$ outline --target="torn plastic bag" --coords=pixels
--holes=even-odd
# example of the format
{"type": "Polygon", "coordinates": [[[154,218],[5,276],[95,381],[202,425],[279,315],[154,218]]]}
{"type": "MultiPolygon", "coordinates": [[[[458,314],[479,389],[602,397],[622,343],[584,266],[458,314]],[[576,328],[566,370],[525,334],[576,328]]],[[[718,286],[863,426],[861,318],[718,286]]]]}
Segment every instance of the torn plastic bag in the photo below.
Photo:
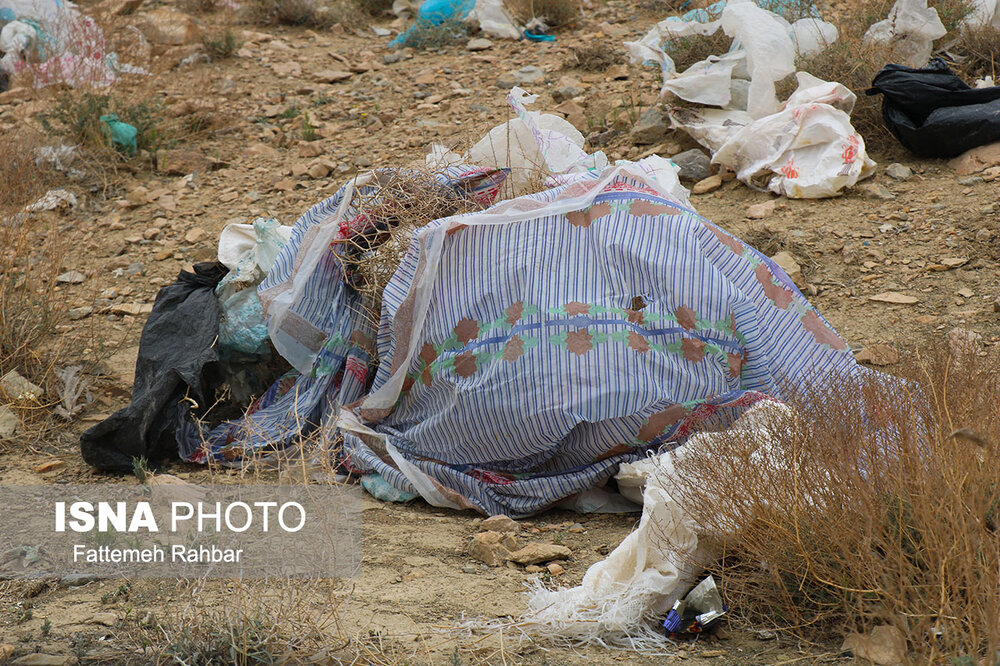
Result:
{"type": "Polygon", "coordinates": [[[264,312],[257,293],[257,287],[264,278],[290,236],[291,228],[282,226],[274,219],[257,218],[251,225],[237,224],[227,225],[220,236],[219,249],[219,260],[229,268],[230,272],[220,282],[216,289],[221,315],[219,331],[219,343],[224,357],[227,352],[238,352],[254,356],[269,356],[270,349],[264,312]]]}
{"type": "Polygon", "coordinates": [[[897,0],[886,19],[872,25],[865,34],[863,39],[865,43],[891,44],[893,59],[909,66],[920,67],[926,64],[931,57],[933,41],[944,36],[947,32],[935,9],[927,6],[927,0],[897,0]]]}
{"type": "Polygon", "coordinates": [[[526,108],[538,98],[518,87],[514,87],[506,98],[517,117],[492,129],[466,153],[464,160],[470,164],[510,169],[510,182],[515,195],[523,194],[532,183],[533,175],[542,172],[546,176],[602,169],[609,164],[603,151],[588,155],[583,148],[585,140],[582,134],[566,120],[553,114],[545,114],[526,108]]]}
{"type": "Polygon", "coordinates": [[[967,27],[990,26],[994,28],[1000,29],[1000,0],[972,0],[973,10],[964,20],[962,26],[967,27]]]}
{"type": "Polygon", "coordinates": [[[942,59],[934,59],[925,68],[915,69],[896,64],[887,65],[876,76],[867,95],[884,94],[882,108],[884,123],[900,143],[915,154],[926,157],[950,158],[976,147],[1000,141],[1000,87],[973,89],[951,71],[942,59]]]}
{"type": "Polygon", "coordinates": [[[494,37],[517,40],[521,37],[521,30],[516,26],[513,18],[500,0],[476,0],[474,8],[468,18],[478,23],[481,31],[494,37]]]}
{"type": "Polygon", "coordinates": [[[197,263],[192,272],[182,271],[175,282],[161,289],[141,334],[131,404],[84,432],[80,439],[81,452],[86,463],[104,469],[131,471],[134,458],[142,456],[152,460],[175,455],[177,448],[175,429],[191,410],[191,401],[205,408],[224,378],[214,343],[218,335],[219,315],[214,289],[228,271],[220,263],[197,263]]]}
{"type": "Polygon", "coordinates": [[[728,610],[720,595],[713,577],[708,576],[692,589],[682,600],[678,600],[664,620],[663,626],[668,635],[701,633],[715,625],[728,610]]]}
{"type": "Polygon", "coordinates": [[[863,139],[852,127],[849,115],[856,99],[852,92],[840,84],[824,82],[804,72],[798,72],[799,86],[780,112],[755,120],[747,113],[725,110],[677,108],[670,111],[673,125],[684,130],[713,153],[713,162],[734,170],[741,181],[753,187],[764,189],[792,198],[819,198],[836,196],[872,173],[875,163],[867,156],[863,139]]]}
{"type": "Polygon", "coordinates": [[[460,21],[466,18],[474,8],[476,0],[425,0],[418,8],[415,23],[408,29],[399,35],[390,42],[389,47],[419,46],[421,38],[421,28],[428,26],[438,26],[448,21],[460,21]]]}

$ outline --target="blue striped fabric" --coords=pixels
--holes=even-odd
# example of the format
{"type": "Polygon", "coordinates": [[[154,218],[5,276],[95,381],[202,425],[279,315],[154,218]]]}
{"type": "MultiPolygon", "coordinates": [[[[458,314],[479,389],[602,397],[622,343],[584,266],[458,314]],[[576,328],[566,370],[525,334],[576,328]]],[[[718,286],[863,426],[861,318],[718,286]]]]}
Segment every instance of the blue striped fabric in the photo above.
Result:
{"type": "MultiPolygon", "coordinates": [[[[346,467],[361,474],[378,473],[397,490],[422,493],[430,502],[516,516],[530,515],[608,479],[622,462],[636,460],[652,448],[674,445],[696,429],[725,427],[758,399],[781,399],[788,388],[862,372],[843,342],[773,262],[633,174],[584,174],[571,183],[485,211],[437,221],[418,231],[405,258],[384,292],[382,316],[375,340],[379,362],[370,386],[365,385],[370,357],[358,343],[358,331],[374,336],[356,315],[332,252],[329,264],[294,310],[306,325],[326,335],[311,372],[241,422],[226,424],[208,435],[210,447],[188,452],[194,460],[207,454],[230,460],[262,443],[288,443],[302,421],[329,428],[340,406],[351,405],[348,420],[364,426],[343,428],[346,467]],[[415,289],[429,265],[436,267],[422,327],[412,327],[415,289]],[[406,375],[392,408],[368,409],[359,399],[392,389],[399,372],[406,375]],[[537,213],[508,223],[496,213],[532,202],[543,202],[537,213]],[[560,202],[579,200],[586,203],[568,211],[560,202]],[[434,238],[441,240],[439,255],[428,252],[434,238]]],[[[313,225],[327,222],[339,203],[336,196],[304,214],[261,290],[261,296],[293,277],[297,252],[313,225]]]]}

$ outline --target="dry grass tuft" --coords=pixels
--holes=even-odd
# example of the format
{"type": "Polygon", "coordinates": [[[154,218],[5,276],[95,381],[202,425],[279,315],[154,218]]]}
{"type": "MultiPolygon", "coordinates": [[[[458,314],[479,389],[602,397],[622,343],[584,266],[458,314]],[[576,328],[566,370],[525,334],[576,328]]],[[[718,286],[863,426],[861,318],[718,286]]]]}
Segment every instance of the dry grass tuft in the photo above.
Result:
{"type": "Polygon", "coordinates": [[[261,25],[286,25],[325,29],[339,23],[346,27],[357,27],[363,22],[364,14],[357,4],[349,0],[329,0],[325,1],[303,0],[250,0],[242,6],[245,20],[261,25]]]}
{"type": "Polygon", "coordinates": [[[990,76],[996,81],[1000,75],[1000,29],[989,26],[978,26],[961,31],[956,42],[949,50],[965,58],[957,68],[967,79],[970,85],[974,79],[990,76]]]}
{"type": "Polygon", "coordinates": [[[1000,354],[954,356],[943,353],[927,359],[917,355],[899,378],[879,374],[863,382],[801,392],[791,403],[795,417],[776,417],[755,437],[722,433],[704,452],[681,463],[671,489],[705,533],[718,535],[722,557],[711,569],[738,619],[756,628],[773,627],[808,641],[828,640],[883,624],[895,626],[907,639],[916,663],[991,663],[1000,648],[1000,439],[1000,354]]]}
{"type": "Polygon", "coordinates": [[[534,18],[542,20],[547,26],[557,28],[571,26],[581,18],[581,6],[577,0],[507,0],[506,5],[518,23],[524,24],[534,18]]]}
{"type": "Polygon", "coordinates": [[[366,314],[377,327],[381,312],[382,292],[406,255],[414,231],[437,219],[482,209],[482,205],[473,198],[460,195],[455,190],[436,179],[434,172],[415,170],[386,170],[378,172],[374,192],[357,196],[361,199],[356,204],[366,220],[366,231],[341,242],[348,247],[343,260],[346,280],[369,304],[366,314]]]}
{"type": "Polygon", "coordinates": [[[609,48],[609,44],[601,43],[590,43],[583,46],[574,47],[564,66],[571,69],[579,69],[590,72],[602,72],[615,65],[625,63],[625,55],[623,50],[619,48],[609,48]]]}
{"type": "Polygon", "coordinates": [[[55,315],[51,302],[62,254],[58,233],[40,220],[28,218],[23,209],[43,194],[51,183],[50,173],[35,164],[36,149],[40,145],[36,138],[23,135],[8,141],[0,141],[0,375],[12,369],[43,383],[52,363],[36,354],[36,346],[51,333],[55,315]]]}

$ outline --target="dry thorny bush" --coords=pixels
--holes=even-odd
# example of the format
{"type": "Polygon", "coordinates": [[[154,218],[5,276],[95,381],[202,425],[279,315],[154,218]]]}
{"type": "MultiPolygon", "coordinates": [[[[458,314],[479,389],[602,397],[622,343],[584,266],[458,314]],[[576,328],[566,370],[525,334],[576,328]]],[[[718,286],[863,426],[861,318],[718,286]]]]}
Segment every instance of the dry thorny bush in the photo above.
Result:
{"type": "Polygon", "coordinates": [[[775,627],[812,642],[844,636],[844,631],[865,631],[884,623],[898,628],[923,664],[952,658],[954,663],[992,665],[1000,645],[1000,500],[1000,367],[997,353],[982,357],[964,352],[958,357],[944,352],[927,359],[919,355],[897,376],[874,374],[860,381],[802,391],[791,402],[793,417],[773,417],[755,437],[723,432],[706,449],[680,464],[671,489],[702,531],[717,538],[721,557],[711,568],[736,616],[754,628],[775,627]]]}

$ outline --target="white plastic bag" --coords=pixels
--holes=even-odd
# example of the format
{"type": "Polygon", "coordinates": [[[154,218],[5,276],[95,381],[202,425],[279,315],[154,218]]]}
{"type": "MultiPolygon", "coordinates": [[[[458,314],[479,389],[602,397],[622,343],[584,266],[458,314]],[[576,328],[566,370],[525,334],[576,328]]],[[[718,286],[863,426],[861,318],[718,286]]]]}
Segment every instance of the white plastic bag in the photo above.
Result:
{"type": "Polygon", "coordinates": [[[927,6],[927,0],[898,0],[890,11],[888,18],[872,25],[864,36],[864,42],[891,44],[895,61],[911,67],[922,67],[928,62],[932,53],[932,42],[944,36],[947,32],[934,8],[927,6]]]}
{"type": "Polygon", "coordinates": [[[474,8],[470,14],[469,19],[475,21],[479,26],[482,32],[498,38],[517,40],[521,38],[521,32],[515,24],[513,19],[500,0],[477,0],[474,8]]]}
{"type": "Polygon", "coordinates": [[[537,174],[547,176],[601,169],[609,164],[603,152],[588,155],[583,149],[585,138],[572,124],[558,116],[528,110],[528,106],[538,98],[515,86],[506,99],[518,117],[494,128],[468,151],[464,159],[471,164],[511,169],[509,180],[516,196],[526,191],[537,174]]]}
{"type": "Polygon", "coordinates": [[[747,111],[756,119],[775,112],[779,107],[774,86],[775,82],[795,72],[796,47],[789,33],[788,23],[776,15],[760,8],[751,0],[730,0],[722,14],[721,22],[724,32],[738,41],[746,52],[750,83],[747,111]]]}

